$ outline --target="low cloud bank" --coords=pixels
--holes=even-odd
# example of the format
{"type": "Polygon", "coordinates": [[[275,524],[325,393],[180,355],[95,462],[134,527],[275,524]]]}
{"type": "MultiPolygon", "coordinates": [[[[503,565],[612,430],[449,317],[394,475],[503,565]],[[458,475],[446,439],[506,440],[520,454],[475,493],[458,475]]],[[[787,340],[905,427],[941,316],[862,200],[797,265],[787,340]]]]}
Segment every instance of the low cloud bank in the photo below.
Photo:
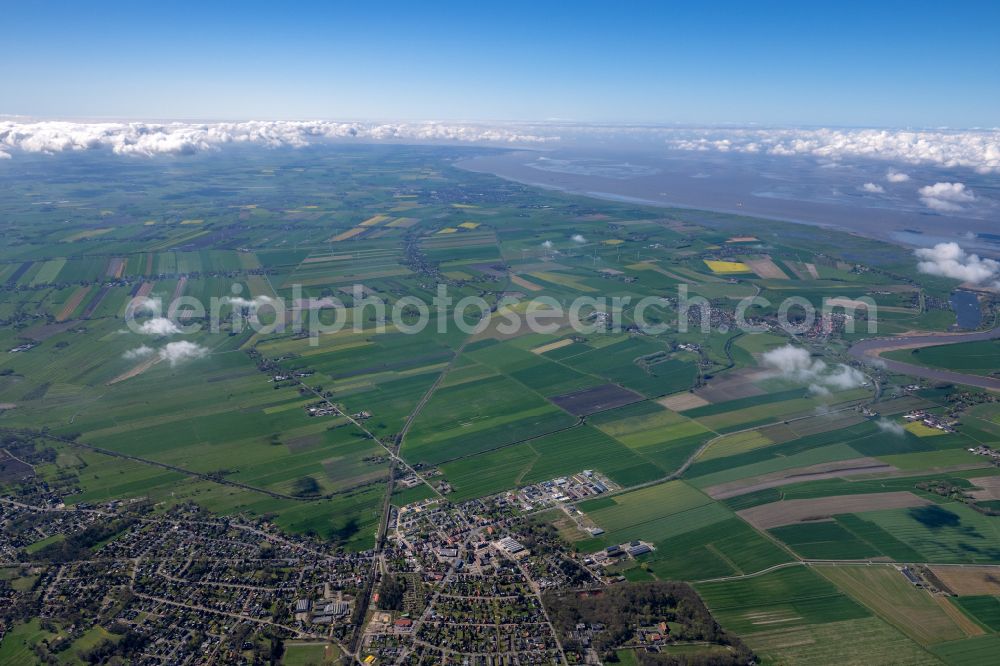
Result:
{"type": "Polygon", "coordinates": [[[827,395],[834,391],[841,391],[862,386],[866,380],[864,374],[855,368],[842,364],[831,366],[819,359],[813,359],[807,350],[790,345],[786,345],[762,354],[762,364],[785,379],[808,386],[810,392],[819,395],[827,395]]]}
{"type": "Polygon", "coordinates": [[[525,131],[516,126],[492,126],[473,124],[421,123],[393,123],[389,124],[347,123],[328,121],[258,121],[215,123],[158,123],[135,122],[82,123],[58,121],[25,122],[3,121],[0,125],[0,158],[10,158],[12,152],[53,153],[99,149],[108,149],[119,155],[193,154],[235,144],[251,144],[272,147],[301,147],[326,140],[349,139],[380,141],[412,141],[511,144],[533,144],[558,140],[558,136],[545,136],[525,131]]]}
{"type": "Polygon", "coordinates": [[[920,248],[914,251],[919,260],[918,269],[921,273],[951,278],[978,285],[1000,286],[1000,262],[968,253],[956,242],[937,243],[933,248],[920,248]]]}
{"type": "MultiPolygon", "coordinates": [[[[554,142],[630,140],[663,142],[668,148],[683,150],[770,154],[780,156],[811,156],[825,160],[860,158],[944,167],[967,167],[983,173],[1000,173],[1000,130],[932,130],[724,128],[695,128],[569,123],[369,123],[326,121],[260,121],[205,123],[176,122],[172,123],[127,122],[83,123],[59,121],[23,121],[7,120],[0,122],[0,158],[9,158],[14,152],[55,153],[104,148],[121,155],[191,154],[238,144],[299,147],[332,140],[468,143],[511,145],[535,145],[554,142]]],[[[909,175],[890,168],[885,178],[890,184],[908,181],[909,175]]]]}
{"type": "MultiPolygon", "coordinates": [[[[960,131],[932,130],[822,129],[726,129],[676,130],[676,136],[666,138],[667,146],[683,150],[752,153],[792,156],[804,155],[837,160],[854,157],[919,164],[929,164],[947,168],[961,167],[970,168],[982,173],[1000,173],[1000,130],[967,130],[960,131]]],[[[905,182],[909,177],[897,171],[891,171],[886,175],[889,182],[905,182]]]]}

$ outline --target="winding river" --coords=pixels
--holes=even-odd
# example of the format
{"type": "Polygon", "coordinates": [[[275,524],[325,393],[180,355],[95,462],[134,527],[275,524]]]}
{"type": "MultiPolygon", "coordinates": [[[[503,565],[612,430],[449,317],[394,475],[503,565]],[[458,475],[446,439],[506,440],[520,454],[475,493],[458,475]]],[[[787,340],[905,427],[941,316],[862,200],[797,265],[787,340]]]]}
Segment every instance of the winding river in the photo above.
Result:
{"type": "Polygon", "coordinates": [[[987,331],[950,334],[946,333],[866,339],[855,344],[849,350],[850,355],[856,359],[869,362],[873,359],[878,359],[891,371],[941,382],[962,384],[996,391],[1000,391],[1000,379],[984,376],[968,374],[942,369],[924,366],[883,358],[879,355],[885,352],[903,349],[912,349],[937,345],[982,341],[1000,338],[1000,326],[987,331]]]}

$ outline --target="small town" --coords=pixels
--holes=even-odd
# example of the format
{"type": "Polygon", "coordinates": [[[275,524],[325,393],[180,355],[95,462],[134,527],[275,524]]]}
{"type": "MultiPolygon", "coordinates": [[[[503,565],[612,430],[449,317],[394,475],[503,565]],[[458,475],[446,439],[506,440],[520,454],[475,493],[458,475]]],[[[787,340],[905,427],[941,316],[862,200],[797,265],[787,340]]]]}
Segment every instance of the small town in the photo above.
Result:
{"type": "MultiPolygon", "coordinates": [[[[458,505],[442,499],[421,500],[392,511],[384,549],[348,554],[310,537],[287,535],[264,519],[215,518],[193,505],[179,505],[163,510],[143,500],[65,507],[59,497],[40,486],[18,499],[0,499],[0,566],[11,567],[31,582],[30,588],[3,586],[7,623],[29,614],[70,628],[61,641],[36,645],[38,660],[52,659],[89,630],[83,618],[93,614],[124,639],[94,647],[95,658],[103,649],[136,664],[266,663],[287,644],[323,642],[364,663],[410,664],[456,662],[486,665],[560,663],[599,660],[588,640],[568,656],[543,600],[548,592],[614,583],[622,578],[603,570],[621,558],[637,558],[654,548],[641,540],[616,545],[589,556],[569,553],[549,525],[532,519],[540,511],[560,511],[583,520],[573,502],[612,491],[616,486],[601,475],[589,470],[458,505]]],[[[636,640],[652,646],[670,641],[669,627],[655,631],[636,625],[636,640]]]]}

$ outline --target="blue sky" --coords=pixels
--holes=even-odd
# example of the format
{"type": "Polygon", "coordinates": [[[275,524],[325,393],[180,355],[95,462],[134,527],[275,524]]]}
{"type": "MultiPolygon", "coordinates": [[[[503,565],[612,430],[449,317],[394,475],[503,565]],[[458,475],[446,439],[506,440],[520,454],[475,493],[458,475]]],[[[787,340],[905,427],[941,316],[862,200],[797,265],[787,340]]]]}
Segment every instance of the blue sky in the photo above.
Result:
{"type": "Polygon", "coordinates": [[[1000,127],[1000,3],[715,2],[605,3],[535,2],[487,3],[233,3],[8,3],[0,40],[0,113],[52,117],[100,117],[205,119],[546,120],[720,124],[1000,127]]]}

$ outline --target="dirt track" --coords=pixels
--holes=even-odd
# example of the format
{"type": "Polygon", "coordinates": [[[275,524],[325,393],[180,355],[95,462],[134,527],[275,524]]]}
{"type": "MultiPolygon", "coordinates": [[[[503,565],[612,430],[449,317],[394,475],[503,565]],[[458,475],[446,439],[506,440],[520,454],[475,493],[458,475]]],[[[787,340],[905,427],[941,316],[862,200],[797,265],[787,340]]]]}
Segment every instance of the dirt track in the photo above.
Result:
{"type": "Polygon", "coordinates": [[[871,457],[862,457],[789,469],[716,485],[704,489],[706,493],[714,499],[725,499],[757,491],[801,482],[855,475],[894,472],[898,469],[871,457]]]}
{"type": "Polygon", "coordinates": [[[894,492],[835,496],[810,499],[780,501],[754,507],[737,512],[740,516],[759,529],[766,529],[795,523],[818,520],[841,514],[886,509],[903,508],[926,505],[932,502],[909,492],[894,492]]]}

